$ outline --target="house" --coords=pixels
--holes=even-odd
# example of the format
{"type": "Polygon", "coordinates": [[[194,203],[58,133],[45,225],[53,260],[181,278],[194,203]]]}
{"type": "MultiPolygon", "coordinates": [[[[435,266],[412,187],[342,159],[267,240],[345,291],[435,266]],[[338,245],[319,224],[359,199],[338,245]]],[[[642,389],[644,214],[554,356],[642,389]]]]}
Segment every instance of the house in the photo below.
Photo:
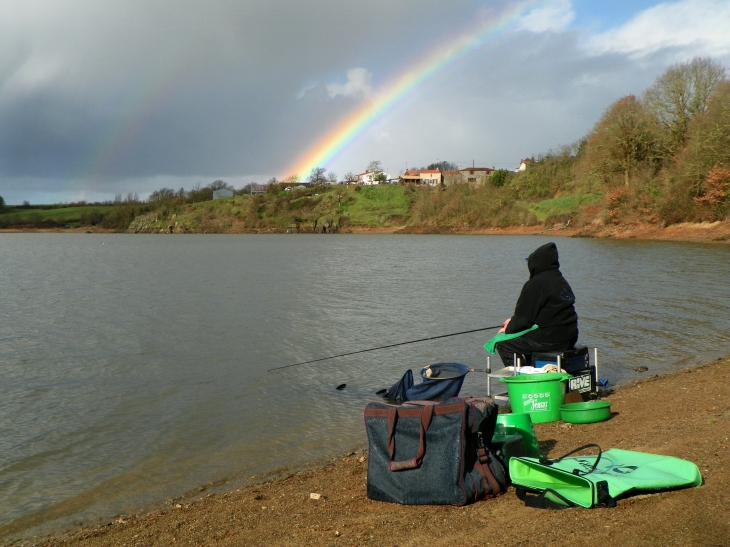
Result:
{"type": "Polygon", "coordinates": [[[478,167],[470,167],[472,168],[461,169],[460,171],[462,178],[462,182],[478,186],[486,183],[494,170],[494,168],[478,167]]]}
{"type": "Polygon", "coordinates": [[[390,175],[382,171],[367,171],[357,175],[356,174],[357,184],[362,185],[375,185],[382,183],[374,178],[377,176],[384,175],[386,180],[390,179],[390,175]]]}
{"type": "Polygon", "coordinates": [[[410,184],[435,186],[441,183],[442,179],[442,173],[438,170],[409,170],[399,177],[399,182],[402,184],[410,184]]]}
{"type": "Polygon", "coordinates": [[[421,184],[421,179],[418,171],[412,170],[406,170],[399,178],[399,184],[421,184]]]}
{"type": "Polygon", "coordinates": [[[460,171],[446,171],[442,172],[443,180],[445,186],[450,186],[450,185],[462,183],[462,175],[460,171]]]}
{"type": "Polygon", "coordinates": [[[213,199],[216,200],[214,199],[228,198],[233,197],[233,193],[231,190],[225,189],[219,189],[213,191],[213,199]]]}
{"type": "Polygon", "coordinates": [[[421,179],[421,183],[426,185],[433,186],[439,185],[442,181],[442,174],[440,170],[420,170],[419,175],[421,179]]]}
{"type": "Polygon", "coordinates": [[[515,172],[522,172],[526,171],[527,167],[528,164],[532,162],[532,159],[528,158],[521,160],[520,165],[516,170],[515,168],[515,172]]]}

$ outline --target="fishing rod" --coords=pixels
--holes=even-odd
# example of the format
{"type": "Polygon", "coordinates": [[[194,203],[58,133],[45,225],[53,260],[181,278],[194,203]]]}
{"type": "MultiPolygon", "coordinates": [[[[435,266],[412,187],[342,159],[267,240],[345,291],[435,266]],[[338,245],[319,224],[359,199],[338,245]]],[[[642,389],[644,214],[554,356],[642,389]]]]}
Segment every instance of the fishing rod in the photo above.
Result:
{"type": "Polygon", "coordinates": [[[373,348],[365,349],[341,354],[288,365],[268,369],[268,372],[317,362],[356,354],[405,345],[415,343],[433,340],[448,337],[471,333],[494,329],[503,327],[503,323],[498,325],[454,333],[430,337],[404,342],[386,345],[373,348]]]}

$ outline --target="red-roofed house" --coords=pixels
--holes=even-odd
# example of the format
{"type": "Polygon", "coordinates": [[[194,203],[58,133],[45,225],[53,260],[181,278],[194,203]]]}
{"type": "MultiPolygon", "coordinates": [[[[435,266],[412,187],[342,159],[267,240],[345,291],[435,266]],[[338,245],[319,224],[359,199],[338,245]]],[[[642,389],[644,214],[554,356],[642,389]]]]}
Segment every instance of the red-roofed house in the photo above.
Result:
{"type": "Polygon", "coordinates": [[[443,179],[440,170],[408,170],[398,178],[401,184],[410,184],[436,186],[441,183],[443,179]]]}

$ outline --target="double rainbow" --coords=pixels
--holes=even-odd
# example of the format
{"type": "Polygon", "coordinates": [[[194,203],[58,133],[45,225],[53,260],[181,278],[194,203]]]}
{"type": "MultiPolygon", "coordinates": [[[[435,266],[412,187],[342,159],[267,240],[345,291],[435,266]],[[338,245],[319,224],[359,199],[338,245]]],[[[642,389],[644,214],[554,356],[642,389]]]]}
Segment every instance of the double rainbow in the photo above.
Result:
{"type": "Polygon", "coordinates": [[[325,167],[340,154],[359,136],[418,88],[446,67],[454,63],[473,51],[505,34],[513,28],[518,19],[545,1],[528,1],[515,4],[499,13],[487,17],[474,27],[432,50],[382,89],[372,101],[364,103],[341,120],[287,168],[283,176],[295,174],[305,177],[314,167],[325,167]]]}

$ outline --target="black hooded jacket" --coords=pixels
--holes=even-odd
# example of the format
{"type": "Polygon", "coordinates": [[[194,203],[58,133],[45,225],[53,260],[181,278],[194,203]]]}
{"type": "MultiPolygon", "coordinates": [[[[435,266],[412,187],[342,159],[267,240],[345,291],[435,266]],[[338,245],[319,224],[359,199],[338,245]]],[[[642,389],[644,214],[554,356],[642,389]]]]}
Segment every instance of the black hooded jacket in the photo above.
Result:
{"type": "Polygon", "coordinates": [[[578,337],[578,317],[574,307],[575,297],[571,288],[559,270],[558,252],[555,243],[548,243],[535,250],[528,258],[527,263],[531,278],[524,284],[512,317],[505,332],[509,334],[519,332],[537,324],[539,328],[526,334],[525,337],[540,342],[565,342],[578,337]]]}

